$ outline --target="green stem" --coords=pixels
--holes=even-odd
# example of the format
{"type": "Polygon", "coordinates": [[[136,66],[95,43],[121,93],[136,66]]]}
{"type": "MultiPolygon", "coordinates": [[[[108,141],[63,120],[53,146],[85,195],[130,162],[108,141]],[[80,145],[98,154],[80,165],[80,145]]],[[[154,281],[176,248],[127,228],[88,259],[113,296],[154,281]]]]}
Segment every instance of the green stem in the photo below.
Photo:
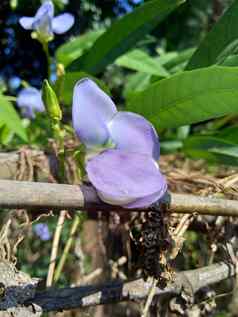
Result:
{"type": "Polygon", "coordinates": [[[9,101],[14,101],[14,102],[18,99],[16,97],[12,96],[4,95],[5,98],[9,101]]]}
{"type": "Polygon", "coordinates": [[[77,214],[74,218],[71,228],[69,237],[63,251],[63,253],[62,255],[55,271],[54,278],[54,282],[56,283],[60,277],[62,271],[72,245],[74,238],[75,234],[80,223],[80,216],[78,215],[77,214]]]}
{"type": "Polygon", "coordinates": [[[60,103],[62,100],[62,94],[64,82],[65,76],[65,72],[64,67],[63,65],[58,63],[57,66],[57,79],[55,83],[55,88],[56,94],[59,100],[60,103]]]}
{"type": "Polygon", "coordinates": [[[43,49],[46,55],[47,61],[47,72],[48,78],[50,81],[51,71],[51,58],[49,52],[48,42],[44,42],[46,41],[42,42],[41,41],[43,48],[43,49]]]}
{"type": "Polygon", "coordinates": [[[64,166],[65,161],[65,157],[64,140],[64,133],[61,129],[60,127],[60,123],[58,121],[56,122],[52,122],[52,128],[54,136],[54,138],[58,141],[59,147],[58,157],[59,163],[59,169],[58,180],[60,183],[64,183],[65,181],[65,164],[64,166]]]}

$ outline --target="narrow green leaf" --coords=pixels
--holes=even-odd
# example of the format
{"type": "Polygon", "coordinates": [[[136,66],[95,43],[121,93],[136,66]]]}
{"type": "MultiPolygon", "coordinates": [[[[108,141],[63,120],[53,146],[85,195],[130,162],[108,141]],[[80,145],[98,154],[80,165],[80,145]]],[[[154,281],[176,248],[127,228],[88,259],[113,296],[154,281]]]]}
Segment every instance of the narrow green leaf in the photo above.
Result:
{"type": "Polygon", "coordinates": [[[169,127],[171,128],[195,123],[233,113],[238,113],[238,67],[226,67],[215,66],[181,73],[162,80],[151,85],[146,89],[129,98],[127,107],[130,111],[134,111],[143,115],[157,126],[162,128],[169,127]]]}
{"type": "Polygon", "coordinates": [[[105,31],[103,30],[98,30],[96,31],[90,31],[84,34],[74,38],[70,41],[60,46],[56,51],[56,56],[58,63],[62,63],[65,67],[81,56],[84,52],[84,51],[89,49],[94,43],[99,36],[105,31]]]}
{"type": "Polygon", "coordinates": [[[27,141],[27,137],[26,132],[23,126],[22,125],[21,120],[13,106],[7,99],[5,96],[0,94],[0,112],[1,124],[5,124],[5,126],[9,128],[11,131],[15,133],[25,141],[27,141]]]}
{"type": "Polygon", "coordinates": [[[238,55],[232,55],[228,57],[227,57],[222,64],[224,66],[229,66],[231,67],[238,66],[238,55]]]}
{"type": "Polygon", "coordinates": [[[161,151],[163,154],[168,153],[172,153],[176,151],[177,151],[183,147],[183,145],[182,141],[178,140],[170,140],[168,141],[164,141],[160,142],[161,151]]]}
{"type": "Polygon", "coordinates": [[[133,70],[144,73],[161,77],[167,77],[170,75],[166,69],[160,64],[159,60],[157,60],[149,55],[145,52],[143,50],[135,49],[124,55],[118,58],[115,62],[118,66],[120,66],[133,70]]]}
{"type": "MultiPolygon", "coordinates": [[[[171,69],[178,66],[179,65],[186,63],[191,57],[195,50],[194,48],[190,48],[179,52],[177,52],[177,56],[173,56],[175,57],[170,59],[163,65],[168,69],[171,69]]],[[[163,58],[163,56],[160,57],[163,58]]]]}
{"type": "Polygon", "coordinates": [[[151,75],[140,72],[136,72],[138,73],[132,74],[127,76],[125,86],[123,93],[123,94],[127,99],[130,95],[134,94],[139,91],[143,91],[150,83],[151,75]]]}
{"type": "Polygon", "coordinates": [[[216,136],[228,142],[230,142],[238,144],[238,125],[233,125],[235,126],[229,126],[219,131],[216,136]]]}
{"type": "Polygon", "coordinates": [[[227,56],[233,53],[237,50],[238,44],[238,20],[237,16],[238,8],[238,0],[235,0],[233,4],[230,7],[219,20],[212,29],[206,36],[200,45],[191,58],[187,66],[187,70],[204,67],[210,66],[210,65],[222,62],[227,56]]]}
{"type": "Polygon", "coordinates": [[[238,144],[227,141],[216,137],[204,136],[194,136],[185,140],[184,143],[183,151],[190,156],[197,159],[202,158],[207,160],[212,163],[219,163],[231,165],[238,165],[238,144]]]}
{"type": "Polygon", "coordinates": [[[10,130],[5,124],[3,125],[2,126],[0,122],[0,144],[6,145],[11,141],[13,134],[10,130]]]}
{"type": "Polygon", "coordinates": [[[186,0],[152,0],[140,6],[136,9],[115,22],[104,34],[100,36],[89,51],[80,58],[76,60],[71,64],[69,66],[69,70],[74,71],[82,70],[94,74],[96,74],[104,70],[106,66],[114,61],[118,57],[126,52],[133,47],[139,40],[143,39],[144,35],[148,33],[171,12],[186,0]]]}

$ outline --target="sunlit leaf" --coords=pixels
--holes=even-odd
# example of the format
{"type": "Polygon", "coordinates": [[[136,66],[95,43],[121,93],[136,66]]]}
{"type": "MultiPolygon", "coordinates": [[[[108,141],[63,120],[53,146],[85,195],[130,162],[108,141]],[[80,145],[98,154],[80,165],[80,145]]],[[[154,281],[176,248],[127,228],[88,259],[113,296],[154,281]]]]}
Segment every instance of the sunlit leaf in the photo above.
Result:
{"type": "Polygon", "coordinates": [[[185,153],[192,157],[197,159],[200,158],[206,159],[212,163],[219,163],[231,165],[238,165],[238,144],[214,137],[208,136],[193,136],[184,141],[184,145],[183,149],[185,153]]]}
{"type": "Polygon", "coordinates": [[[148,33],[160,22],[164,20],[168,14],[185,1],[186,0],[152,0],[141,5],[132,12],[124,16],[120,19],[113,23],[111,27],[102,35],[97,40],[89,51],[80,58],[74,61],[74,62],[68,66],[71,71],[77,71],[82,70],[89,73],[96,74],[104,70],[106,66],[113,62],[115,59],[129,50],[148,33]]]}
{"type": "Polygon", "coordinates": [[[145,52],[143,50],[135,49],[124,55],[118,58],[115,62],[118,66],[120,66],[133,70],[141,72],[152,75],[155,75],[161,77],[168,77],[169,75],[168,71],[160,64],[159,60],[157,60],[149,55],[145,52]]]}
{"type": "Polygon", "coordinates": [[[205,67],[209,66],[213,64],[220,63],[229,55],[233,54],[237,50],[238,46],[238,19],[237,15],[238,9],[238,0],[235,0],[230,7],[219,20],[212,29],[203,40],[200,45],[191,58],[188,64],[187,69],[192,70],[190,69],[205,67]]]}
{"type": "Polygon", "coordinates": [[[226,67],[215,66],[181,73],[162,80],[151,85],[145,90],[134,95],[128,99],[127,107],[130,111],[134,111],[143,115],[154,123],[158,127],[168,127],[172,128],[176,127],[204,121],[210,119],[219,117],[227,114],[238,113],[238,67],[226,67]]]}
{"type": "Polygon", "coordinates": [[[151,75],[140,72],[137,72],[137,73],[127,76],[125,86],[123,93],[125,97],[128,97],[133,94],[137,92],[142,91],[150,84],[150,81],[151,75]]]}
{"type": "Polygon", "coordinates": [[[81,56],[84,52],[86,50],[90,48],[96,40],[104,31],[102,30],[99,30],[95,31],[90,31],[73,39],[70,41],[62,45],[56,50],[56,54],[57,60],[60,63],[64,64],[65,67],[81,56]]]}
{"type": "Polygon", "coordinates": [[[27,138],[26,132],[23,126],[22,125],[21,120],[18,114],[11,103],[5,96],[0,94],[0,120],[1,124],[5,124],[5,126],[20,137],[26,142],[27,138]]]}

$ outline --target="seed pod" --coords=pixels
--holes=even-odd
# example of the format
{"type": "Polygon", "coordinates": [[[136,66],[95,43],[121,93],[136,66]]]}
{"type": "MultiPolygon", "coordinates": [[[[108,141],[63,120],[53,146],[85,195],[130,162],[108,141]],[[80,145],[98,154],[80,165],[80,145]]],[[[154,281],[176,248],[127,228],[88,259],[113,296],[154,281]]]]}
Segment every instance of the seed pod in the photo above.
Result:
{"type": "Polygon", "coordinates": [[[54,91],[50,85],[47,80],[44,80],[42,88],[42,98],[47,111],[50,117],[53,121],[60,121],[62,117],[62,113],[59,105],[57,97],[54,91]]]}

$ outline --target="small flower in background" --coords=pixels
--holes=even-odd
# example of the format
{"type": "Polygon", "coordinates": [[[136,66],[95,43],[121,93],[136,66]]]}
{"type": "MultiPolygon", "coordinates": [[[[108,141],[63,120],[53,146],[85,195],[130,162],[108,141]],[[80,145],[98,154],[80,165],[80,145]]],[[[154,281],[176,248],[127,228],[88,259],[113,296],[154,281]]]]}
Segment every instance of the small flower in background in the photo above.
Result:
{"type": "Polygon", "coordinates": [[[41,91],[33,87],[29,87],[22,89],[18,95],[17,98],[16,102],[18,107],[22,109],[22,115],[26,117],[31,119],[35,118],[35,113],[38,112],[44,112],[45,110],[44,104],[43,104],[42,100],[41,91]]]}
{"type": "Polygon", "coordinates": [[[47,241],[51,239],[51,233],[49,231],[48,225],[43,223],[39,223],[35,225],[34,224],[33,230],[36,235],[43,241],[47,241]]]}
{"type": "Polygon", "coordinates": [[[19,22],[24,29],[28,30],[32,30],[36,32],[40,40],[47,41],[51,40],[53,38],[53,34],[62,34],[66,32],[71,28],[74,23],[74,16],[68,13],[65,13],[54,17],[54,7],[52,1],[45,1],[37,11],[35,17],[24,17],[20,18],[19,22]]]}
{"type": "Polygon", "coordinates": [[[95,155],[86,161],[86,169],[88,177],[90,181],[96,189],[99,196],[103,201],[115,205],[119,205],[129,208],[140,208],[147,207],[162,197],[167,189],[167,183],[160,171],[157,163],[160,153],[159,139],[154,128],[146,119],[139,115],[129,112],[118,112],[112,100],[91,80],[86,78],[78,82],[74,89],[72,115],[73,126],[77,135],[89,151],[105,147],[100,153],[95,155]],[[113,148],[107,149],[108,145],[113,148]]]}

